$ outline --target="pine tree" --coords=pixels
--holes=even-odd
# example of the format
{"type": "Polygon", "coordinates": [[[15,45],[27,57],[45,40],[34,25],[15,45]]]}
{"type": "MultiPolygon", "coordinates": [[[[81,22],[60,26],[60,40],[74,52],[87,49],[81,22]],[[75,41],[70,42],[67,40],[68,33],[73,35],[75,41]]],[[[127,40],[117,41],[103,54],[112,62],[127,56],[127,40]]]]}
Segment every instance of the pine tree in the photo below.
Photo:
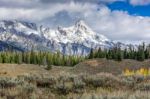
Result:
{"type": "Polygon", "coordinates": [[[94,52],[92,48],[89,55],[89,59],[95,58],[94,57],[94,52]]]}
{"type": "Polygon", "coordinates": [[[52,58],[50,54],[47,54],[47,68],[49,71],[52,67],[52,58]]]}
{"type": "Polygon", "coordinates": [[[137,60],[142,61],[144,61],[145,57],[143,46],[139,46],[137,54],[137,60]]]}
{"type": "Polygon", "coordinates": [[[122,61],[123,57],[122,53],[120,48],[118,48],[116,55],[117,57],[117,61],[122,61]]]}
{"type": "Polygon", "coordinates": [[[30,62],[31,64],[35,64],[35,53],[32,48],[30,55],[30,62]]]}
{"type": "Polygon", "coordinates": [[[30,60],[31,56],[30,52],[27,52],[26,55],[26,63],[29,64],[30,64],[31,60],[31,58],[30,60]]]}
{"type": "Polygon", "coordinates": [[[148,59],[150,55],[150,54],[149,52],[147,48],[144,52],[145,56],[145,59],[148,59]]]}
{"type": "Polygon", "coordinates": [[[98,51],[95,56],[97,57],[95,58],[105,58],[106,53],[105,55],[106,52],[104,51],[100,48],[98,50],[98,51]]]}
{"type": "Polygon", "coordinates": [[[18,63],[17,61],[18,64],[22,64],[22,53],[18,53],[17,55],[18,59],[18,63]]]}
{"type": "Polygon", "coordinates": [[[128,57],[128,52],[126,48],[123,52],[123,57],[124,59],[128,59],[129,55],[128,57]]]}
{"type": "Polygon", "coordinates": [[[2,57],[0,53],[0,63],[2,63],[2,57]]]}

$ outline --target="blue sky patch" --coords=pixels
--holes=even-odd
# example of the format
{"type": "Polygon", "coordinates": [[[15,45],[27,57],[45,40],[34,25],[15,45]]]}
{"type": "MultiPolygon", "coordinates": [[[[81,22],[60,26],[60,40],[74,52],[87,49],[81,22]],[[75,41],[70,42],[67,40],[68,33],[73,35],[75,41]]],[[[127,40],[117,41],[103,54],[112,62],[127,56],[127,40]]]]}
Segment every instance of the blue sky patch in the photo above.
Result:
{"type": "Polygon", "coordinates": [[[120,1],[116,2],[106,5],[113,11],[114,10],[119,10],[126,11],[131,15],[146,16],[150,16],[150,5],[146,5],[134,6],[130,4],[128,3],[130,2],[118,2],[120,1]]]}

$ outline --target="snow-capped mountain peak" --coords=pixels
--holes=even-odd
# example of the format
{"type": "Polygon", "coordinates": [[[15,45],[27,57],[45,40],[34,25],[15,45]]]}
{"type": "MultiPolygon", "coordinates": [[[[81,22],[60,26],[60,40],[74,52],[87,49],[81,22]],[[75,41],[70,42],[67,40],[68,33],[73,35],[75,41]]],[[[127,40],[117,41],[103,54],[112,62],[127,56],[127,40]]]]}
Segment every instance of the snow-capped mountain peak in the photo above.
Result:
{"type": "Polygon", "coordinates": [[[45,50],[55,52],[55,51],[59,51],[65,54],[72,54],[85,55],[89,53],[91,48],[93,48],[95,49],[100,47],[107,48],[111,47],[113,44],[108,38],[103,35],[100,34],[95,32],[82,20],[81,20],[77,22],[73,25],[69,27],[60,27],[59,25],[58,29],[52,30],[54,29],[46,28],[43,26],[38,26],[34,23],[32,23],[20,21],[14,20],[16,21],[0,21],[0,41],[6,42],[12,45],[14,45],[25,50],[30,50],[34,46],[36,50],[45,50]]]}
{"type": "Polygon", "coordinates": [[[110,42],[110,40],[106,37],[103,35],[99,34],[95,32],[87,25],[86,24],[83,20],[81,20],[77,22],[76,21],[75,25],[74,25],[70,27],[64,28],[59,26],[57,30],[50,30],[46,32],[43,32],[45,38],[50,40],[53,41],[58,42],[56,43],[70,44],[77,43],[75,44],[83,45],[90,48],[98,48],[98,47],[107,45],[106,42],[110,42]]]}
{"type": "Polygon", "coordinates": [[[80,21],[77,21],[75,25],[77,27],[75,28],[81,29],[85,29],[85,30],[89,28],[83,20],[78,20],[80,21]]]}

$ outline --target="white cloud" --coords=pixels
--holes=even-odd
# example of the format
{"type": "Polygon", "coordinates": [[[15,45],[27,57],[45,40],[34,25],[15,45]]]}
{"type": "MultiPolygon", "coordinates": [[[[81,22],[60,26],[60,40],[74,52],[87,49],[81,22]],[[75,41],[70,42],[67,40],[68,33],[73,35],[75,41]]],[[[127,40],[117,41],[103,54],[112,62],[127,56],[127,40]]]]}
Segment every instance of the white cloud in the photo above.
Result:
{"type": "MultiPolygon", "coordinates": [[[[49,0],[52,2],[50,3],[42,3],[41,4],[39,0],[20,0],[17,5],[17,3],[14,3],[18,1],[19,0],[1,0],[0,3],[0,20],[8,19],[12,19],[27,20],[33,22],[45,24],[47,24],[50,26],[55,25],[62,25],[71,24],[68,22],[73,22],[76,20],[80,19],[84,19],[89,25],[91,27],[97,32],[105,35],[109,38],[114,40],[125,41],[135,41],[144,40],[149,41],[150,35],[150,17],[133,16],[128,14],[127,12],[119,11],[112,11],[107,7],[103,4],[100,5],[100,6],[95,3],[91,3],[90,1],[85,3],[73,2],[62,3],[56,2],[58,0],[49,0]],[[59,15],[64,15],[63,14],[67,16],[61,16],[59,15]],[[69,19],[67,21],[66,17],[67,18],[69,19]],[[8,1],[10,2],[12,3],[8,3],[8,1]],[[101,10],[96,10],[99,9],[101,10]]],[[[107,0],[107,2],[112,2],[116,0],[114,0],[107,0]]],[[[104,0],[101,0],[102,3],[104,0]]],[[[123,1],[125,0],[120,0],[123,1]]]]}
{"type": "Polygon", "coordinates": [[[57,4],[49,4],[45,6],[38,8],[37,7],[28,9],[22,8],[10,8],[0,7],[0,19],[21,19],[28,20],[39,21],[43,20],[43,19],[48,17],[52,17],[57,13],[64,10],[71,13],[80,12],[82,12],[96,8],[97,5],[93,4],[88,4],[90,3],[83,4],[71,2],[72,3],[67,4],[63,3],[64,4],[55,3],[57,4]]]}
{"type": "MultiPolygon", "coordinates": [[[[108,7],[104,6],[102,6],[101,8],[100,6],[100,11],[98,11],[93,8],[94,9],[88,9],[84,11],[80,11],[75,15],[77,16],[78,14],[89,24],[93,29],[99,33],[103,34],[110,38],[111,39],[119,41],[140,41],[138,40],[145,41],[150,41],[149,39],[150,37],[150,17],[134,16],[130,15],[126,12],[122,11],[111,11],[108,7]],[[79,13],[81,13],[80,15],[79,13]]],[[[72,14],[70,14],[70,17],[73,17],[72,14]]]]}
{"type": "Polygon", "coordinates": [[[88,18],[86,18],[90,24],[94,29],[100,33],[104,34],[105,35],[114,40],[123,41],[138,41],[140,40],[145,41],[150,41],[149,39],[150,37],[150,17],[134,16],[129,15],[127,12],[119,11],[110,11],[107,7],[103,7],[99,12],[100,13],[92,12],[86,17],[88,18]]]}

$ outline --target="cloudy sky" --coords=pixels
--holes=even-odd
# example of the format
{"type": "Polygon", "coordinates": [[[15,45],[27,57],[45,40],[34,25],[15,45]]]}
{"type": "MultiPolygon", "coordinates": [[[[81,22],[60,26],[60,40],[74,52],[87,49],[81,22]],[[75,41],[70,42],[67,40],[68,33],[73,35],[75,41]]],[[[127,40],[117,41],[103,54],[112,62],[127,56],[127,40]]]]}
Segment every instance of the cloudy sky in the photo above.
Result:
{"type": "Polygon", "coordinates": [[[14,19],[33,22],[47,26],[53,28],[57,28],[57,26],[64,26],[64,27],[72,25],[78,20],[82,19],[83,20],[95,31],[98,33],[104,34],[104,35],[113,40],[128,42],[129,41],[135,42],[140,41],[145,41],[150,42],[150,0],[0,0],[0,20],[10,20],[14,19]]]}

